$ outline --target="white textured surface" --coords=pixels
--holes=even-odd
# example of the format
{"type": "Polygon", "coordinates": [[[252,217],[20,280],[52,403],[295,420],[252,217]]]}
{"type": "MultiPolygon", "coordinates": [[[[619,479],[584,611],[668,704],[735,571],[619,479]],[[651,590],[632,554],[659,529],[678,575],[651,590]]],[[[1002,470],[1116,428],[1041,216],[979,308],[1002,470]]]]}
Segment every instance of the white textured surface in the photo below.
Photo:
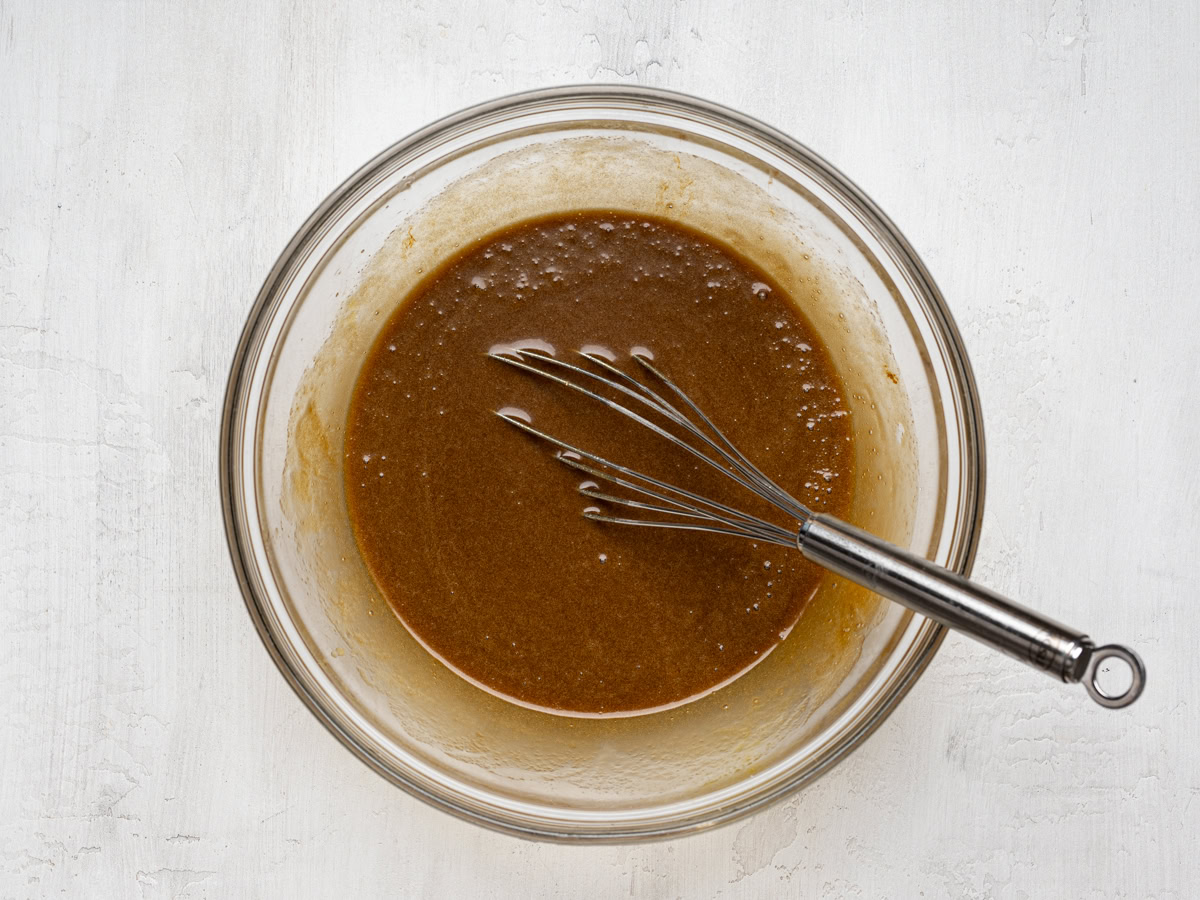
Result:
{"type": "Polygon", "coordinates": [[[1186,897],[1200,888],[1200,744],[1197,679],[1200,407],[1200,5],[1117,2],[729,4],[649,2],[439,3],[40,3],[0,0],[0,761],[0,896],[469,896],[1186,897]],[[576,848],[536,845],[488,833],[429,810],[368,772],[326,734],[277,674],[249,624],[227,560],[216,488],[216,434],[226,369],[247,308],[275,257],[314,204],[363,161],[406,132],[465,104],[517,89],[591,79],[681,88],[740,108],[790,132],[845,169],[897,220],[939,279],[965,335],[983,393],[990,453],[988,506],[977,574],[992,585],[1143,652],[1151,675],[1145,699],[1125,714],[1100,711],[1082,696],[953,636],[901,709],[851,759],[802,795],[744,823],[696,838],[638,847],[576,848]]]}

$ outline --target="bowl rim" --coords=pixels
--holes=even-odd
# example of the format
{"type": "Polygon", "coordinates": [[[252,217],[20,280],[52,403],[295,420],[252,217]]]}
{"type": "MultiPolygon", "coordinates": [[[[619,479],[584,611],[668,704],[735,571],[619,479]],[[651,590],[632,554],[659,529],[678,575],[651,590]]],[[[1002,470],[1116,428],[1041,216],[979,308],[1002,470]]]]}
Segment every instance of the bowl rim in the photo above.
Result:
{"type": "Polygon", "coordinates": [[[454,802],[390,767],[354,737],[305,686],[277,642],[255,587],[247,559],[248,536],[242,530],[235,473],[244,389],[249,379],[249,349],[263,338],[264,327],[289,272],[321,236],[339,211],[389,162],[415,152],[464,124],[568,100],[573,106],[637,101],[699,115],[742,130],[785,156],[796,157],[823,176],[829,187],[842,195],[907,271],[926,302],[935,331],[944,339],[948,373],[964,403],[960,411],[963,428],[975,452],[964,454],[966,499],[961,541],[949,568],[969,576],[976,557],[986,496],[986,449],[979,393],[961,335],[941,292],[921,258],[889,217],[846,175],[801,142],[747,114],[684,92],[640,86],[605,83],[564,85],[512,93],[460,109],[405,136],[371,158],[329,193],[296,231],[270,269],[250,309],[234,351],[223,401],[218,448],[219,484],[227,547],[247,611],[264,645],[281,674],[312,714],[348,749],[380,776],[430,805],[460,819],[523,838],[573,843],[628,842],[675,837],[707,830],[744,817],[810,784],[860,746],[888,718],[926,669],[946,636],[946,627],[928,620],[924,643],[888,692],[877,698],[877,712],[837,739],[817,764],[740,803],[699,818],[604,832],[572,832],[550,826],[541,828],[454,802]]]}

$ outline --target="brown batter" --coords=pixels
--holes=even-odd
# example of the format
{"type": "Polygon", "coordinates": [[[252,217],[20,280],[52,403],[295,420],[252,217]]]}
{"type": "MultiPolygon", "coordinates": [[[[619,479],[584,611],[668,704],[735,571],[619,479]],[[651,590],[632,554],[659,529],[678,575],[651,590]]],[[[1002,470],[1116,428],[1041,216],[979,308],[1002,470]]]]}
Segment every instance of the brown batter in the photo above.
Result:
{"type": "Polygon", "coordinates": [[[612,212],[586,212],[520,224],[472,246],[429,277],[395,312],[363,366],[347,420],[345,471],[347,504],[360,551],[381,592],[414,636],[452,668],[483,687],[527,705],[580,714],[632,713],[671,705],[707,692],[759,662],[789,632],[822,576],[796,552],[721,536],[605,525],[583,519],[578,475],[555,460],[549,449],[492,414],[505,406],[528,411],[535,426],[588,449],[791,527],[750,494],[645,431],[571,392],[510,368],[486,355],[494,345],[538,346],[565,356],[582,347],[604,347],[628,367],[629,350],[642,346],[760,468],[812,509],[843,514],[853,493],[853,451],[840,379],[801,311],[764,272],[714,240],[660,220],[612,212]]]}

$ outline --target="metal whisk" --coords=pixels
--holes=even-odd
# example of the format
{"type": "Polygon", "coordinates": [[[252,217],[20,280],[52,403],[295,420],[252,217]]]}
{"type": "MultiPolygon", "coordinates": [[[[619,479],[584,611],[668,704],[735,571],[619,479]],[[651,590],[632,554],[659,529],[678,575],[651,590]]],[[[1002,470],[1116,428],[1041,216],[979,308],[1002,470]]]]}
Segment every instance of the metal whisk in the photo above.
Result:
{"type": "Polygon", "coordinates": [[[736,448],[688,396],[643,354],[631,357],[660,386],[658,391],[595,353],[579,353],[586,365],[577,365],[539,351],[509,348],[492,352],[491,357],[575,391],[636,422],[730,478],[799,523],[793,531],[620,464],[545,433],[508,408],[496,413],[514,426],[557,447],[557,459],[597,481],[580,486],[582,495],[630,514],[611,514],[591,505],[582,514],[592,520],[619,525],[699,531],[734,536],[798,549],[806,558],[920,614],[965,634],[1067,683],[1083,683],[1090,696],[1103,707],[1127,707],[1139,697],[1145,685],[1144,665],[1134,650],[1118,644],[1096,647],[1089,637],[829,515],[814,513],[771,480],[736,448]],[[1107,693],[1099,684],[1099,665],[1110,658],[1123,661],[1131,671],[1130,685],[1119,693],[1107,693]],[[625,495],[600,489],[599,481],[616,487],[625,495]]]}

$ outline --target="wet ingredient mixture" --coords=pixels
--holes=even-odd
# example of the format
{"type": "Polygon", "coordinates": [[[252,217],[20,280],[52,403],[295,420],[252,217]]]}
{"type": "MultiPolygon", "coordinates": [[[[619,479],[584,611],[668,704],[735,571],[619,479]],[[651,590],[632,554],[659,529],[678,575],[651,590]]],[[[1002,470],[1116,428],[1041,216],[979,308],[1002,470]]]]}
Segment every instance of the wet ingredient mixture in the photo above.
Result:
{"type": "Polygon", "coordinates": [[[711,238],[660,220],[615,212],[586,212],[523,223],[485,239],[437,270],[399,306],[365,361],[348,415],[344,469],[348,510],[360,551],[380,591],[412,634],[443,662],[478,685],[522,704],[571,714],[612,715],[654,710],[702,695],[754,666],[788,634],[823,575],[797,552],[716,535],[630,528],[584,520],[579,475],[555,460],[549,449],[492,414],[508,406],[527,411],[536,427],[625,464],[776,521],[781,517],[743,490],[652,434],[575,394],[488,358],[489,348],[513,344],[568,356],[578,349],[604,349],[625,366],[632,348],[643,348],[764,472],[812,509],[844,516],[854,491],[853,446],[841,381],[801,309],[811,298],[789,298],[763,271],[711,238]]]}

